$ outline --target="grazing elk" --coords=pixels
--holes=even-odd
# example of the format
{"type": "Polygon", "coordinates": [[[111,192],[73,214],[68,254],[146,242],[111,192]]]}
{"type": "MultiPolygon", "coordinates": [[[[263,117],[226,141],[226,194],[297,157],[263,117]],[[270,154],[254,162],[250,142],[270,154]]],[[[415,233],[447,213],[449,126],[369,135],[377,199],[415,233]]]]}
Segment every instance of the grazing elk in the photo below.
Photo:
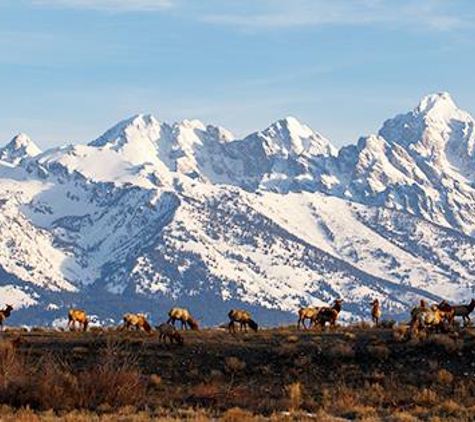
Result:
{"type": "Polygon", "coordinates": [[[84,310],[74,309],[70,309],[68,313],[68,327],[72,327],[75,328],[77,322],[79,326],[83,326],[83,331],[86,331],[88,326],[89,321],[86,313],[84,310]]]}
{"type": "Polygon", "coordinates": [[[0,310],[0,325],[2,332],[3,330],[3,325],[6,320],[10,315],[12,310],[13,310],[13,306],[8,304],[7,304],[4,309],[0,310]]]}
{"type": "Polygon", "coordinates": [[[298,312],[299,318],[298,320],[297,327],[299,330],[302,325],[304,329],[309,328],[310,328],[317,323],[317,318],[319,313],[322,308],[320,307],[307,307],[305,308],[301,308],[298,312]],[[310,322],[308,327],[307,328],[304,321],[308,319],[310,322]]]}
{"type": "Polygon", "coordinates": [[[321,309],[319,313],[317,318],[317,322],[321,327],[325,326],[328,321],[333,328],[336,324],[336,321],[340,312],[341,312],[343,300],[337,298],[334,302],[333,307],[325,307],[321,309]]]}
{"type": "Polygon", "coordinates": [[[176,343],[180,345],[184,345],[184,339],[183,337],[177,330],[174,326],[168,323],[161,323],[157,328],[157,329],[159,333],[159,340],[164,341],[166,344],[166,340],[169,339],[170,343],[176,343]]]}
{"type": "Polygon", "coordinates": [[[136,314],[128,313],[123,316],[124,326],[123,324],[124,329],[129,329],[134,328],[139,331],[143,331],[149,334],[152,332],[152,328],[145,316],[141,314],[136,314]]]}
{"type": "Polygon", "coordinates": [[[380,307],[379,300],[377,299],[375,299],[372,303],[371,315],[373,323],[377,328],[379,325],[379,321],[382,313],[380,307]]]}
{"type": "Polygon", "coordinates": [[[452,307],[453,311],[453,317],[462,317],[464,326],[465,327],[470,324],[470,316],[469,316],[473,311],[475,308],[475,299],[472,299],[469,304],[461,305],[456,305],[452,307]]]}
{"type": "Polygon", "coordinates": [[[229,332],[236,332],[235,323],[240,323],[240,330],[241,332],[244,328],[247,333],[247,328],[248,326],[257,333],[258,330],[258,325],[251,317],[250,313],[246,311],[242,310],[231,309],[228,315],[230,321],[228,326],[229,332]]]}
{"type": "Polygon", "coordinates": [[[190,313],[187,309],[179,308],[173,308],[168,312],[169,318],[167,323],[175,325],[175,321],[181,321],[181,328],[196,330],[198,330],[199,326],[197,320],[192,317],[190,313]]]}
{"type": "Polygon", "coordinates": [[[444,321],[445,316],[445,312],[440,310],[436,304],[430,307],[432,308],[422,307],[418,307],[414,308],[411,312],[411,319],[410,326],[412,330],[417,335],[421,329],[429,329],[429,328],[437,330],[440,329],[444,321]]]}

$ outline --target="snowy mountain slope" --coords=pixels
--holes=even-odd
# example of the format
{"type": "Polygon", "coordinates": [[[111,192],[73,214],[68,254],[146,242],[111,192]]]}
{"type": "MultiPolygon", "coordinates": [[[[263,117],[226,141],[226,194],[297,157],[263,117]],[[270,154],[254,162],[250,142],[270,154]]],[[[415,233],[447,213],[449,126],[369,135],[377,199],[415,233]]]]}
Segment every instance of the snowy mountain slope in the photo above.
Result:
{"type": "Polygon", "coordinates": [[[293,118],[284,119],[243,139],[235,139],[227,130],[192,120],[167,125],[146,114],[124,120],[87,145],[70,145],[43,152],[18,139],[0,151],[22,150],[15,145],[27,145],[18,155],[6,154],[0,164],[0,225],[3,235],[0,244],[0,292],[23,308],[12,320],[49,322],[64,315],[69,306],[83,306],[103,320],[119,320],[121,313],[135,309],[163,319],[168,305],[185,304],[209,324],[224,321],[228,307],[241,306],[252,309],[266,323],[293,320],[298,306],[328,303],[339,296],[345,298],[345,320],[367,316],[371,298],[380,298],[386,314],[402,318],[417,299],[463,301],[474,294],[475,239],[470,236],[475,222],[471,167],[473,152],[473,119],[457,109],[447,94],[437,94],[424,98],[416,109],[386,122],[380,132],[336,152],[330,142],[293,118]]]}
{"type": "MultiPolygon", "coordinates": [[[[413,217],[416,225],[424,224],[423,233],[440,230],[433,235],[453,246],[453,253],[440,258],[446,264],[430,262],[430,242],[426,254],[405,250],[404,242],[409,233],[394,233],[388,241],[369,225],[375,211],[364,206],[318,194],[298,194],[250,193],[235,187],[215,186],[194,181],[182,176],[176,178],[174,190],[150,189],[134,186],[116,187],[84,181],[74,173],[69,180],[58,178],[54,173],[48,175],[45,185],[18,207],[15,219],[19,221],[23,211],[39,230],[50,233],[55,248],[71,258],[66,263],[52,253],[41,254],[41,265],[52,270],[62,263],[64,282],[74,286],[74,294],[70,295],[66,283],[62,290],[68,294],[54,296],[35,290],[39,307],[57,306],[62,313],[70,305],[86,302],[91,287],[102,288],[96,311],[103,320],[112,317],[116,320],[121,316],[107,304],[118,300],[122,312],[130,302],[150,309],[146,302],[187,303],[197,308],[206,324],[223,320],[225,302],[291,313],[300,305],[329,303],[336,297],[344,297],[348,303],[345,318],[363,317],[371,297],[380,297],[388,313],[402,314],[419,297],[437,301],[443,292],[445,297],[456,300],[469,294],[472,257],[475,251],[475,241],[437,227],[413,217]],[[217,306],[208,310],[202,303],[209,300],[217,306]],[[462,251],[466,254],[466,260],[456,258],[462,251]],[[458,270],[459,277],[455,280],[450,279],[458,270]]],[[[47,275],[36,273],[34,284],[49,291],[54,290],[47,275]]],[[[39,242],[38,234],[25,231],[10,234],[21,240],[27,237],[39,242]]],[[[39,251],[23,250],[24,261],[33,262],[39,251]]],[[[9,268],[20,279],[22,272],[9,268]]],[[[28,189],[18,184],[17,189],[28,189]]],[[[388,210],[389,217],[396,212],[388,210]]],[[[277,318],[269,315],[267,321],[277,318]]]]}
{"type": "Polygon", "coordinates": [[[474,286],[473,282],[475,257],[471,256],[475,243],[469,238],[405,214],[391,210],[365,206],[320,194],[264,194],[258,199],[259,210],[290,232],[297,235],[309,243],[351,264],[361,270],[381,278],[427,291],[433,294],[452,298],[463,297],[471,293],[474,286]]]}
{"type": "MultiPolygon", "coordinates": [[[[172,297],[179,301],[196,298],[195,307],[200,308],[201,298],[212,296],[215,301],[235,300],[256,306],[291,312],[304,304],[321,304],[331,302],[335,296],[345,297],[354,317],[363,315],[367,310],[370,296],[384,298],[385,306],[395,314],[405,310],[421,295],[432,300],[439,297],[436,285],[433,290],[423,290],[422,286],[413,287],[410,283],[402,283],[394,276],[394,281],[376,277],[341,259],[337,258],[290,232],[260,212],[261,202],[256,201],[256,196],[237,189],[214,188],[198,185],[182,187],[181,203],[173,218],[160,234],[158,242],[135,261],[122,291],[133,290],[140,294],[172,297]]],[[[451,293],[454,298],[466,293],[468,286],[455,284],[451,293]]],[[[273,200],[295,206],[295,200],[283,194],[273,200]]],[[[114,289],[119,280],[113,278],[108,287],[114,289]]],[[[420,274],[416,273],[410,281],[415,282],[420,274]]],[[[344,201],[340,201],[342,208],[349,205],[344,201]]],[[[307,228],[313,227],[307,221],[307,228]]]]}

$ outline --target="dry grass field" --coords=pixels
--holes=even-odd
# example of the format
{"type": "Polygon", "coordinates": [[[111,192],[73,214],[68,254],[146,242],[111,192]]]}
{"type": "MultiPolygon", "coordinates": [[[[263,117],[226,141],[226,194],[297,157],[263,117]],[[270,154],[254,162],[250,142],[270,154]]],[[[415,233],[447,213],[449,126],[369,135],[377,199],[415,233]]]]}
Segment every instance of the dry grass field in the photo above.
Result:
{"type": "Polygon", "coordinates": [[[298,331],[293,327],[261,330],[257,333],[238,333],[234,335],[219,329],[184,332],[185,346],[161,343],[156,334],[150,336],[137,332],[120,332],[110,329],[91,329],[88,333],[54,331],[42,329],[25,332],[10,330],[0,336],[0,419],[16,421],[82,420],[113,421],[181,420],[272,421],[336,420],[389,421],[444,420],[463,421],[475,420],[475,331],[471,329],[461,330],[446,334],[424,334],[418,337],[409,336],[404,326],[378,330],[360,325],[321,332],[314,330],[298,331]]]}

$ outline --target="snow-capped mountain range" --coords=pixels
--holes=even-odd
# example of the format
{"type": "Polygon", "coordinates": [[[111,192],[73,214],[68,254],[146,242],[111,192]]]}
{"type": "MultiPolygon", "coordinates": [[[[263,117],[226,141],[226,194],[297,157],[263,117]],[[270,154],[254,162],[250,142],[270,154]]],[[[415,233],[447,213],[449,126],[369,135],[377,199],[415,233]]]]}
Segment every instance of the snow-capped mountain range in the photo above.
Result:
{"type": "Polygon", "coordinates": [[[118,321],[125,311],[147,312],[155,323],[164,319],[170,305],[185,305],[206,324],[225,322],[228,308],[239,306],[252,310],[264,324],[293,320],[299,306],[327,304],[340,297],[345,300],[343,316],[345,320],[367,318],[371,299],[379,298],[387,316],[403,318],[418,299],[466,301],[475,295],[475,122],[469,114],[458,109],[447,92],[424,97],[415,109],[385,122],[378,134],[362,138],[355,144],[337,150],[329,140],[291,117],[278,121],[266,129],[237,140],[228,130],[191,119],[169,125],[149,115],[139,115],[121,122],[87,145],[68,145],[43,152],[23,133],[0,150],[0,302],[13,304],[18,311],[12,315],[12,322],[47,323],[64,316],[70,306],[83,307],[103,321],[118,321]]]}

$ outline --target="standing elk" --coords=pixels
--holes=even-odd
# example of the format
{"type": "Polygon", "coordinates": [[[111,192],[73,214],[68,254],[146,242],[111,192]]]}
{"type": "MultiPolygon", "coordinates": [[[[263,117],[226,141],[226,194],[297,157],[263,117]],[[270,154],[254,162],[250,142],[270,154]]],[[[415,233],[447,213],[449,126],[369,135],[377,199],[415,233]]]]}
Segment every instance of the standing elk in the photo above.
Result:
{"type": "Polygon", "coordinates": [[[137,330],[146,332],[148,334],[152,332],[152,328],[145,316],[141,314],[136,314],[128,313],[123,316],[124,326],[123,324],[124,329],[129,329],[134,328],[137,330]]]}
{"type": "Polygon", "coordinates": [[[174,342],[180,345],[184,345],[184,341],[183,337],[177,330],[174,326],[168,323],[161,323],[157,328],[157,329],[159,333],[159,340],[166,342],[167,338],[172,344],[174,342]]]}
{"type": "Polygon", "coordinates": [[[6,320],[10,315],[12,310],[13,310],[13,306],[8,304],[7,304],[4,309],[0,310],[0,325],[2,332],[3,330],[3,325],[6,320]]]}
{"type": "Polygon", "coordinates": [[[471,320],[469,315],[472,313],[475,308],[475,299],[472,299],[469,304],[461,305],[456,305],[452,307],[453,311],[453,317],[462,317],[464,326],[465,327],[470,324],[471,320]]]}
{"type": "Polygon", "coordinates": [[[199,326],[197,320],[192,317],[190,313],[187,309],[179,308],[173,308],[168,312],[169,318],[167,323],[175,325],[175,321],[181,321],[181,328],[196,330],[198,330],[199,326]]]}
{"type": "Polygon", "coordinates": [[[83,310],[75,309],[71,309],[68,313],[68,327],[72,327],[75,328],[77,322],[79,326],[83,326],[83,331],[86,331],[89,323],[87,315],[85,311],[83,310]]]}
{"type": "Polygon", "coordinates": [[[305,308],[301,308],[298,312],[299,317],[297,325],[298,330],[302,325],[304,329],[310,328],[317,323],[317,318],[319,313],[322,308],[320,307],[307,307],[305,308]],[[310,322],[308,328],[305,324],[305,320],[307,320],[307,318],[310,322]]]}
{"type": "Polygon", "coordinates": [[[336,321],[340,312],[341,312],[343,299],[336,299],[332,307],[325,307],[321,309],[319,313],[317,318],[317,322],[321,327],[325,326],[328,321],[333,328],[336,324],[336,321]]]}
{"type": "Polygon", "coordinates": [[[241,332],[244,328],[247,333],[247,328],[248,326],[257,333],[258,330],[258,325],[251,317],[250,313],[246,311],[242,310],[231,309],[228,315],[230,321],[228,326],[229,332],[236,332],[235,323],[240,323],[240,330],[241,332]]]}
{"type": "Polygon", "coordinates": [[[375,299],[372,303],[371,315],[373,323],[377,328],[379,325],[379,321],[382,313],[381,310],[380,306],[379,301],[378,299],[375,299]]]}
{"type": "Polygon", "coordinates": [[[428,309],[425,301],[424,300],[420,300],[420,302],[419,306],[415,306],[411,311],[411,322],[416,319],[419,314],[427,309],[428,309]]]}

